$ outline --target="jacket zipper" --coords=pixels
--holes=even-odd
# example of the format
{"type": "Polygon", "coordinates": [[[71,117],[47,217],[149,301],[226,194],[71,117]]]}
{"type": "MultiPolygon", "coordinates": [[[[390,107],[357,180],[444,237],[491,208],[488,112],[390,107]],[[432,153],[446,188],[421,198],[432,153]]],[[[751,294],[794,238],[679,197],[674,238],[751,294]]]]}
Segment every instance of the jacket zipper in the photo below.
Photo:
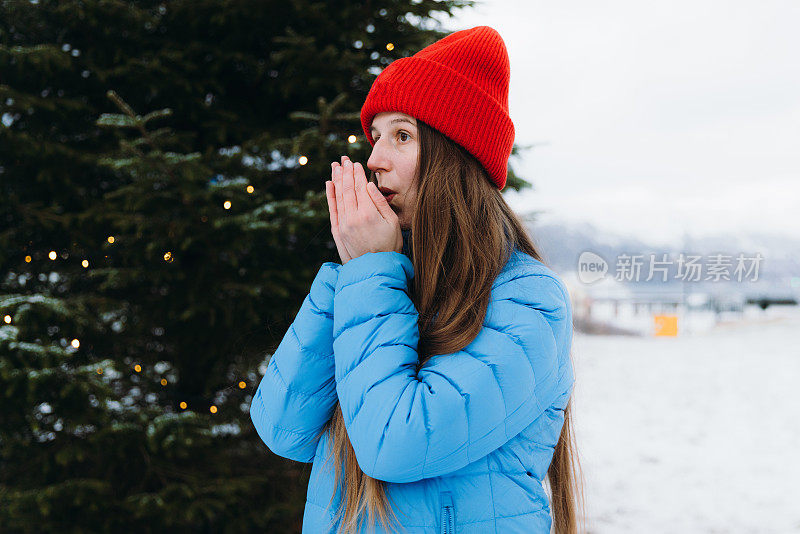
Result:
{"type": "Polygon", "coordinates": [[[441,508],[441,525],[440,534],[455,534],[455,522],[453,501],[451,492],[440,492],[441,508]]]}

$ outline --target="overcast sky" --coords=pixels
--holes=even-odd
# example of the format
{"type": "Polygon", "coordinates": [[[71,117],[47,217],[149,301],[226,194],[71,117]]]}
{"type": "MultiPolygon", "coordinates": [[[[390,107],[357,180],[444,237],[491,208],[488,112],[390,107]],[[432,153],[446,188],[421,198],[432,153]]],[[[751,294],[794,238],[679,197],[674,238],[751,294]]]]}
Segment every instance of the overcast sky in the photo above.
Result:
{"type": "Polygon", "coordinates": [[[699,235],[722,232],[769,231],[800,237],[800,1],[672,0],[668,2],[608,1],[486,0],[442,23],[451,31],[486,24],[496,29],[506,41],[511,63],[510,110],[518,144],[547,143],[530,149],[515,165],[515,171],[534,184],[537,190],[506,195],[515,211],[546,210],[541,220],[589,221],[598,227],[648,238],[671,240],[685,231],[699,235]]]}

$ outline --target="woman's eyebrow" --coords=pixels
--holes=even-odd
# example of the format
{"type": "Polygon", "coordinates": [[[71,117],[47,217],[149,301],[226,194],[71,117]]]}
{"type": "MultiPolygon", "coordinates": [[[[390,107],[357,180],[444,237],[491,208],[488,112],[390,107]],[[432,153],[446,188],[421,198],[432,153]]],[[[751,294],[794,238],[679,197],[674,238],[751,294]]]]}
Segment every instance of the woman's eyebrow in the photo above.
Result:
{"type": "MultiPolygon", "coordinates": [[[[396,118],[390,121],[389,124],[399,123],[401,122],[405,122],[413,126],[417,126],[414,124],[409,120],[401,117],[402,118],[396,118]]],[[[371,126],[370,131],[370,132],[374,132],[378,129],[374,127],[376,126],[371,126]]]]}

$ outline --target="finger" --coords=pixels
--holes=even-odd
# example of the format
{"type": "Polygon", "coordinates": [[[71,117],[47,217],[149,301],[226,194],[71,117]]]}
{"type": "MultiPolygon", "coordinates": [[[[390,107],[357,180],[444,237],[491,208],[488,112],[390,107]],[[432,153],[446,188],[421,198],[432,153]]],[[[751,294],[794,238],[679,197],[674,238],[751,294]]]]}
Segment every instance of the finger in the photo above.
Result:
{"type": "Polygon", "coordinates": [[[341,156],[341,162],[337,162],[334,167],[334,171],[338,170],[338,174],[335,174],[336,178],[339,181],[334,184],[338,187],[340,194],[343,190],[342,186],[341,188],[342,183],[343,169],[343,165],[345,160],[345,156],[341,156]]]}
{"type": "Polygon", "coordinates": [[[343,204],[344,220],[346,224],[349,217],[353,216],[357,213],[358,207],[355,188],[354,172],[352,162],[346,158],[343,167],[343,173],[342,184],[343,190],[342,194],[343,198],[343,204]]]}
{"type": "Polygon", "coordinates": [[[374,182],[370,182],[367,187],[367,192],[381,216],[387,221],[392,221],[398,217],[374,182]]]}
{"type": "Polygon", "coordinates": [[[331,180],[334,186],[338,185],[337,182],[338,177],[337,176],[337,169],[341,169],[338,163],[334,162],[332,163],[331,176],[331,180]]]}
{"type": "MultiPolygon", "coordinates": [[[[342,166],[338,163],[334,163],[332,173],[332,179],[338,191],[340,194],[342,190],[341,185],[341,178],[342,166]]],[[[342,197],[337,197],[340,199],[342,197]]]]}
{"type": "Polygon", "coordinates": [[[334,198],[336,198],[337,189],[340,194],[341,191],[341,187],[337,187],[338,185],[338,176],[337,169],[340,169],[340,165],[336,162],[331,162],[331,182],[334,187],[332,189],[334,198]]]}
{"type": "Polygon", "coordinates": [[[338,253],[343,264],[352,258],[341,240],[338,224],[338,215],[336,205],[335,185],[333,181],[326,181],[326,192],[328,199],[331,224],[331,231],[338,253]]]}
{"type": "Polygon", "coordinates": [[[358,162],[353,162],[354,172],[354,179],[355,187],[354,185],[358,205],[366,207],[375,203],[370,202],[371,196],[367,189],[367,181],[365,172],[362,165],[358,162]]]}
{"type": "Polygon", "coordinates": [[[338,227],[338,217],[336,205],[336,198],[335,189],[334,185],[332,181],[325,181],[326,189],[326,194],[328,202],[329,212],[331,225],[332,229],[338,227]]]}
{"type": "Polygon", "coordinates": [[[337,223],[341,225],[344,221],[344,211],[343,213],[344,205],[343,195],[342,178],[343,168],[338,164],[334,170],[334,185],[336,201],[337,215],[337,223]]]}

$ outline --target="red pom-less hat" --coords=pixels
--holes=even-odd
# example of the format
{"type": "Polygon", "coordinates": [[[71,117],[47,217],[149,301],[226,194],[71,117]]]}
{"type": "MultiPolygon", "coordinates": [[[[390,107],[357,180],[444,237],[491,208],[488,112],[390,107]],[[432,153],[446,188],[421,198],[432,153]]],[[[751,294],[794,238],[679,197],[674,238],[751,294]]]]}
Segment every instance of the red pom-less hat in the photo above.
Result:
{"type": "Polygon", "coordinates": [[[488,26],[478,26],[473,28],[452,33],[411,56],[398,59],[389,64],[374,81],[362,107],[360,116],[363,129],[370,144],[375,145],[370,129],[374,116],[380,112],[393,111],[405,113],[425,122],[465,148],[482,164],[497,187],[502,190],[506,183],[508,159],[511,153],[515,132],[509,113],[508,100],[510,64],[504,41],[497,31],[488,26]]]}

